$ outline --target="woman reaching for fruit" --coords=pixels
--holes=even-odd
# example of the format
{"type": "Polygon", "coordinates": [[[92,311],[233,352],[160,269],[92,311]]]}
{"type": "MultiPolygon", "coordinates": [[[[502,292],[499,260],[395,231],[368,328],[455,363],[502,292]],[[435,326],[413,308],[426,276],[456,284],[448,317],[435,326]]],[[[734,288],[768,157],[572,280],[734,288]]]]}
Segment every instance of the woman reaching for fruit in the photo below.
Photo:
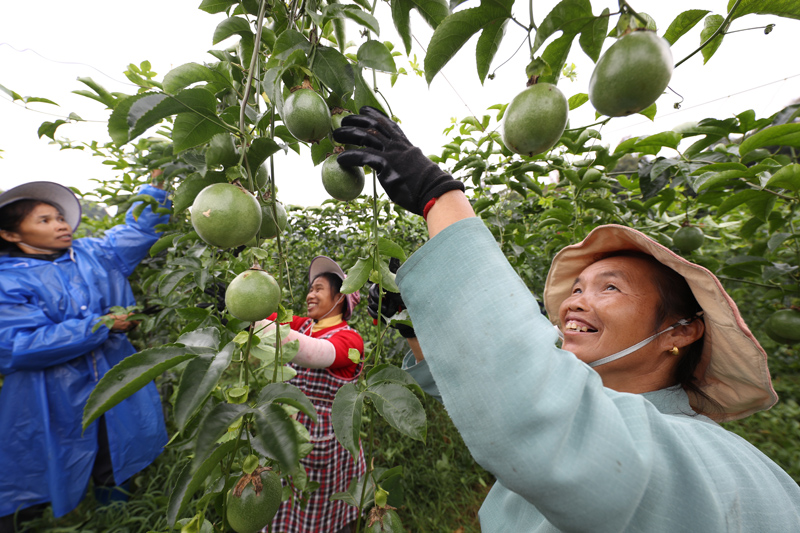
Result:
{"type": "MultiPolygon", "coordinates": [[[[362,476],[365,471],[363,452],[355,462],[349,453],[335,438],[331,418],[331,406],[336,393],[342,385],[354,381],[360,371],[364,347],[362,337],[346,323],[360,299],[358,292],[346,295],[339,293],[345,274],[336,262],[325,256],[317,256],[311,262],[309,269],[309,291],[306,298],[307,317],[294,316],[290,324],[291,330],[282,342],[298,341],[299,345],[298,353],[289,365],[298,373],[288,383],[296,386],[306,394],[315,406],[317,413],[316,424],[301,412],[296,419],[308,428],[314,448],[301,462],[308,475],[308,481],[320,483],[320,487],[310,495],[308,503],[303,509],[295,497],[283,502],[272,522],[272,532],[287,532],[322,531],[336,533],[350,533],[349,523],[357,518],[358,509],[342,501],[329,501],[335,492],[344,492],[353,478],[362,476]],[[356,350],[359,356],[356,360],[351,359],[350,350],[356,350]]],[[[277,319],[275,313],[255,329],[277,319]]],[[[261,331],[270,331],[269,325],[261,331]]]]}
{"type": "MultiPolygon", "coordinates": [[[[127,278],[158,238],[155,226],[168,221],[168,215],[158,214],[147,206],[136,219],[131,208],[126,215],[126,223],[108,230],[102,238],[72,238],[81,218],[81,204],[70,190],[54,182],[30,182],[0,194],[0,373],[5,376],[0,395],[0,522],[0,533],[14,531],[20,517],[32,517],[49,503],[56,518],[70,512],[83,499],[91,476],[98,501],[123,498],[126,493],[112,488],[120,486],[158,457],[167,438],[159,396],[152,383],[108,411],[98,422],[81,431],[83,407],[98,380],[113,366],[136,351],[124,334],[137,324],[127,320],[128,315],[108,314],[111,306],[129,307],[136,304],[127,278]]],[[[166,204],[166,192],[158,185],[145,185],[140,192],[166,204]]]]}
{"type": "Polygon", "coordinates": [[[442,171],[407,140],[398,126],[378,111],[362,107],[361,114],[347,117],[333,136],[339,142],[366,146],[340,154],[340,165],[371,165],[390,198],[403,208],[426,217],[431,239],[400,268],[397,278],[425,359],[409,368],[422,384],[435,384],[448,411],[476,460],[498,478],[480,510],[481,529],[486,532],[529,531],[791,531],[800,527],[800,488],[786,473],[749,443],[719,426],[717,422],[742,418],[776,403],[765,353],[744,323],[734,303],[712,273],[683,259],[636,230],[620,226],[602,226],[591,232],[583,242],[565,248],[554,258],[544,290],[544,305],[563,336],[562,348],[556,347],[559,335],[508,262],[463,193],[463,185],[442,171]]]}

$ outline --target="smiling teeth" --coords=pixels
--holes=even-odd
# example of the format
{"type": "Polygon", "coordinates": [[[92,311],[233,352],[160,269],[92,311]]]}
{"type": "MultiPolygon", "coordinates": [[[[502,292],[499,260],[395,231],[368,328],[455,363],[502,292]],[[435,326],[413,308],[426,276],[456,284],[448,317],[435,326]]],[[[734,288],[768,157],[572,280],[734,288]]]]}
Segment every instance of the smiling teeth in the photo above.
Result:
{"type": "Polygon", "coordinates": [[[575,331],[588,332],[589,328],[586,326],[579,326],[576,322],[572,321],[571,321],[566,324],[565,329],[575,331]]]}

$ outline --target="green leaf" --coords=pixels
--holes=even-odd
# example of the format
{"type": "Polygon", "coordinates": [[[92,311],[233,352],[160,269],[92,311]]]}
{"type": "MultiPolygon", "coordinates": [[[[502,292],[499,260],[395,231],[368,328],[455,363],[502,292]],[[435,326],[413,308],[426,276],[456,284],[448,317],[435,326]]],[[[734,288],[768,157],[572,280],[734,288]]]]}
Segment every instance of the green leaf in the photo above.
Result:
{"type": "Polygon", "coordinates": [[[387,261],[381,259],[378,265],[378,270],[380,274],[380,282],[382,289],[387,290],[391,292],[398,293],[400,292],[399,288],[396,283],[396,275],[391,272],[387,261]]]}
{"type": "Polygon", "coordinates": [[[306,56],[311,52],[311,44],[302,33],[295,30],[287,30],[280,34],[273,48],[273,57],[282,60],[286,60],[291,54],[297,50],[301,50],[306,56]]]}
{"type": "Polygon", "coordinates": [[[184,370],[179,383],[178,390],[174,403],[174,417],[179,431],[183,431],[190,420],[199,410],[217,385],[223,373],[228,367],[231,361],[234,348],[234,343],[228,343],[218,354],[207,354],[201,355],[190,361],[184,370]]]}
{"type": "MultiPolygon", "coordinates": [[[[435,76],[452,58],[474,34],[486,28],[496,37],[491,41],[496,42],[497,31],[500,24],[511,17],[511,8],[514,0],[482,0],[479,7],[466,9],[452,14],[446,17],[435,30],[428,47],[424,62],[426,80],[429,85],[435,76]]],[[[479,64],[479,72],[488,66],[479,64]]],[[[486,50],[484,56],[478,59],[486,60],[486,50]]]]}
{"type": "MultiPolygon", "coordinates": [[[[355,85],[355,81],[353,68],[349,61],[336,49],[318,45],[313,65],[313,71],[323,84],[327,86],[332,93],[345,100],[354,91],[355,85]]],[[[374,43],[377,41],[366,41],[374,43]]],[[[385,49],[385,46],[381,45],[385,49]]]]}
{"type": "Polygon", "coordinates": [[[173,203],[173,212],[177,214],[192,205],[197,195],[201,191],[206,187],[212,184],[219,183],[226,183],[227,181],[224,173],[220,172],[207,172],[205,177],[198,173],[191,174],[190,176],[180,183],[175,192],[173,203]]]}
{"type": "Polygon", "coordinates": [[[181,472],[170,495],[167,511],[168,525],[173,526],[186,508],[195,493],[205,486],[206,480],[214,470],[218,468],[221,461],[239,446],[246,446],[246,443],[230,440],[217,447],[202,464],[195,468],[194,462],[187,464],[181,472]]]}
{"type": "Polygon", "coordinates": [[[407,55],[411,54],[411,34],[409,13],[413,7],[431,27],[435,29],[450,13],[450,9],[446,0],[391,0],[392,18],[395,26],[403,42],[407,55]]]}
{"type": "Polygon", "coordinates": [[[792,164],[782,168],[771,177],[767,183],[767,187],[778,187],[791,190],[794,192],[800,191],[800,164],[792,164]]]}
{"type": "MultiPolygon", "coordinates": [[[[732,18],[732,20],[748,14],[759,14],[763,15],[768,14],[794,19],[800,19],[800,5],[794,0],[742,0],[732,18]]],[[[729,12],[737,0],[729,0],[727,8],[729,12]]]]}
{"type": "Polygon", "coordinates": [[[350,294],[357,291],[367,282],[372,268],[372,260],[369,258],[359,258],[354,266],[348,270],[346,279],[343,282],[340,293],[344,294],[350,294]]]}
{"type": "Polygon", "coordinates": [[[46,136],[54,140],[54,136],[56,131],[59,126],[67,123],[68,122],[60,119],[53,122],[45,122],[41,124],[37,131],[38,137],[46,136]]]}
{"type": "Polygon", "coordinates": [[[266,137],[255,138],[247,149],[246,156],[249,167],[253,172],[272,155],[281,150],[280,145],[275,142],[272,138],[266,137]]]}
{"type": "Polygon", "coordinates": [[[393,427],[410,438],[424,442],[427,430],[425,412],[419,399],[403,385],[388,382],[384,382],[368,387],[364,394],[371,399],[379,414],[393,427]]]}
{"type": "Polygon", "coordinates": [[[376,366],[368,372],[366,382],[369,387],[382,383],[394,383],[409,387],[422,395],[423,391],[411,375],[406,371],[396,366],[389,364],[382,364],[376,366]]]}
{"type": "Polygon", "coordinates": [[[359,440],[362,416],[363,396],[359,392],[355,383],[346,383],[337,392],[331,410],[335,436],[341,445],[350,452],[354,459],[359,456],[359,440]]]}
{"type": "Polygon", "coordinates": [[[579,43],[583,51],[596,63],[599,58],[608,30],[609,9],[605,8],[599,17],[594,18],[594,20],[582,28],[579,43]]]}
{"type": "Polygon", "coordinates": [[[384,237],[379,237],[378,248],[379,254],[395,258],[403,262],[406,260],[406,256],[401,246],[390,240],[384,237]]]}
{"type": "Polygon", "coordinates": [[[295,429],[293,420],[283,408],[272,402],[261,406],[254,410],[257,432],[256,439],[260,442],[262,449],[268,453],[271,458],[278,461],[284,471],[294,474],[298,471],[299,451],[298,435],[295,429]]]}
{"type": "Polygon", "coordinates": [[[707,10],[688,10],[679,14],[672,22],[662,37],[668,41],[671,46],[682,36],[690,30],[706,16],[710,12],[707,10]]]}
{"type": "Polygon", "coordinates": [[[675,132],[669,131],[667,132],[663,132],[640,139],[634,144],[634,151],[655,155],[659,152],[661,148],[666,147],[676,149],[682,138],[682,135],[675,132]]]}
{"type": "Polygon", "coordinates": [[[102,377],[93,390],[88,399],[84,408],[83,419],[83,430],[103,414],[139,390],[168,369],[173,367],[180,363],[210,351],[209,348],[185,346],[181,344],[168,344],[157,348],[147,349],[131,355],[113,367],[102,377]]]}
{"type": "Polygon", "coordinates": [[[739,147],[739,153],[740,157],[757,148],[774,145],[800,147],[800,123],[792,123],[773,126],[764,129],[744,139],[739,147]]]}
{"type": "Polygon", "coordinates": [[[238,4],[238,0],[203,0],[201,5],[197,8],[211,14],[223,12],[234,5],[238,4]]]}
{"type": "Polygon", "coordinates": [[[748,190],[740,191],[727,197],[717,209],[716,217],[720,217],[731,210],[756,198],[762,194],[768,194],[770,193],[765,193],[752,189],[746,189],[748,190]]]}
{"type": "MultiPolygon", "coordinates": [[[[374,40],[369,40],[362,44],[357,51],[357,58],[361,67],[366,68],[370,68],[385,72],[392,73],[396,72],[396,66],[391,53],[382,42],[374,40]]],[[[341,57],[347,62],[343,56],[341,57]]]]}
{"type": "Polygon", "coordinates": [[[488,74],[493,60],[500,46],[506,30],[509,18],[497,18],[487,22],[480,35],[476,46],[476,51],[477,73],[482,84],[484,82],[488,74]]]}
{"type": "Polygon", "coordinates": [[[588,94],[584,93],[578,93],[568,98],[569,110],[571,111],[578,108],[584,104],[589,100],[588,94]]]}
{"type": "Polygon", "coordinates": [[[259,394],[256,403],[256,407],[269,403],[286,403],[298,409],[307,415],[312,421],[316,423],[317,415],[315,407],[304,393],[294,385],[282,383],[272,383],[264,387],[259,394]]]}
{"type": "Polygon", "coordinates": [[[78,80],[86,85],[96,93],[96,97],[82,92],[74,91],[77,94],[87,96],[105,104],[108,108],[113,109],[117,106],[118,99],[102,86],[89,77],[79,77],[78,80]]]}
{"type": "Polygon", "coordinates": [[[376,36],[380,36],[380,28],[378,20],[372,15],[353,5],[342,5],[342,11],[346,17],[363,26],[373,32],[376,36]]]}
{"type": "Polygon", "coordinates": [[[233,88],[231,80],[219,72],[208,67],[197,63],[188,63],[173,69],[166,74],[163,81],[163,87],[165,92],[174,94],[180,90],[198,82],[207,82],[227,88],[233,88]]]}
{"type": "Polygon", "coordinates": [[[198,348],[207,348],[216,351],[218,350],[219,342],[219,331],[215,328],[209,327],[195,330],[185,333],[178,338],[177,342],[187,346],[198,348]]]}
{"type": "Polygon", "coordinates": [[[249,23],[245,18],[234,16],[222,21],[216,28],[213,35],[212,44],[216,44],[234,35],[247,36],[254,36],[249,23]]]}
{"type": "Polygon", "coordinates": [[[245,404],[218,403],[206,415],[200,423],[197,432],[197,436],[192,464],[194,468],[199,468],[207,458],[213,451],[217,441],[227,433],[230,426],[245,414],[251,411],[249,407],[245,404]]]}
{"type": "Polygon", "coordinates": [[[640,114],[648,118],[652,121],[654,121],[657,111],[657,105],[654,101],[654,103],[642,110],[637,113],[640,114]]]}
{"type": "Polygon", "coordinates": [[[569,54],[574,37],[574,34],[564,34],[549,44],[543,52],[542,57],[551,67],[551,74],[543,76],[539,81],[549,83],[556,84],[560,77],[569,54]]]}
{"type": "Polygon", "coordinates": [[[214,117],[213,119],[202,115],[190,113],[181,113],[176,117],[172,135],[174,150],[176,154],[189,149],[196,147],[209,141],[215,135],[227,131],[218,118],[214,117]]]}
{"type": "Polygon", "coordinates": [[[562,31],[562,36],[569,35],[573,38],[587,25],[587,21],[593,22],[595,18],[591,10],[591,4],[589,0],[561,0],[548,14],[539,26],[534,41],[530,54],[534,54],[549,37],[558,31],[562,31]]]}
{"type": "Polygon", "coordinates": [[[359,109],[364,106],[370,106],[380,110],[385,113],[387,113],[380,102],[376,97],[372,89],[364,78],[360,69],[354,72],[356,85],[354,97],[355,104],[355,108],[359,109]]]}
{"type": "MultiPolygon", "coordinates": [[[[700,35],[700,40],[701,44],[711,37],[714,33],[724,22],[724,17],[720,15],[710,15],[705,18],[704,27],[700,35]]],[[[707,63],[714,54],[721,44],[724,36],[724,30],[701,50],[704,60],[704,64],[707,63]]]]}

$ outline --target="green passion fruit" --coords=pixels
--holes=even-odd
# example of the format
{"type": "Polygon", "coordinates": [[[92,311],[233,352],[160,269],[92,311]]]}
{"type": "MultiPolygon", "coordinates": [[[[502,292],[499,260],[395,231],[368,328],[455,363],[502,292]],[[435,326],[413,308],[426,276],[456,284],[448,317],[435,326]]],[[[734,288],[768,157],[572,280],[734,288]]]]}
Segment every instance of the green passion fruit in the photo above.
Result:
{"type": "MultiPolygon", "coordinates": [[[[347,110],[340,108],[334,108],[331,116],[332,130],[335,130],[341,127],[341,123],[343,118],[347,116],[354,114],[347,110]]],[[[344,146],[340,143],[339,143],[332,139],[334,146],[344,146]]],[[[348,144],[347,149],[351,148],[348,144]]]]}
{"type": "Polygon", "coordinates": [[[202,240],[211,245],[222,248],[231,248],[243,245],[250,241],[258,232],[261,225],[261,209],[259,203],[252,194],[238,186],[226,183],[217,183],[205,187],[196,197],[190,209],[192,226],[202,240]]]}
{"type": "Polygon", "coordinates": [[[701,229],[695,226],[683,226],[674,233],[672,238],[674,247],[684,253],[688,253],[698,249],[701,247],[704,241],[704,235],[701,229]]]}
{"type": "Polygon", "coordinates": [[[789,345],[797,344],[800,340],[800,311],[793,309],[783,309],[772,314],[767,320],[765,324],[765,330],[768,336],[779,343],[789,345]]]}
{"type": "Polygon", "coordinates": [[[322,97],[311,89],[300,89],[290,94],[284,103],[282,118],[290,133],[299,140],[307,142],[318,142],[331,131],[331,116],[327,105],[322,97]]]}
{"type": "Polygon", "coordinates": [[[273,277],[263,270],[255,269],[249,269],[236,276],[226,289],[225,302],[227,310],[235,317],[243,321],[254,322],[264,319],[277,311],[282,297],[282,291],[273,277]]]}
{"type": "Polygon", "coordinates": [[[598,112],[609,117],[627,116],[647,108],[657,100],[669,83],[673,69],[673,59],[668,42],[652,31],[643,30],[630,32],[613,44],[598,60],[590,78],[588,93],[591,103],[598,112]]]}
{"type": "Polygon", "coordinates": [[[338,154],[332,154],[322,163],[322,182],[325,189],[331,197],[341,201],[349,201],[358,197],[361,193],[364,187],[365,179],[364,173],[361,167],[342,167],[337,161],[338,154]]]}
{"type": "Polygon", "coordinates": [[[505,111],[502,133],[503,142],[511,151],[524,156],[532,156],[546,151],[556,144],[566,127],[568,115],[568,103],[562,92],[552,84],[544,83],[538,83],[529,87],[515,97],[508,106],[505,111]]]}
{"type": "Polygon", "coordinates": [[[269,174],[267,165],[268,164],[264,163],[259,166],[256,172],[255,179],[256,185],[258,189],[264,189],[269,181],[269,174]]]}
{"type": "Polygon", "coordinates": [[[228,491],[226,498],[226,516],[231,528],[238,533],[256,533],[271,523],[281,503],[282,486],[279,477],[272,471],[259,466],[252,474],[245,474],[240,478],[235,486],[228,491]]]}
{"type": "Polygon", "coordinates": [[[287,222],[287,213],[281,202],[275,202],[275,207],[277,214],[277,221],[274,217],[272,207],[271,205],[261,205],[262,215],[262,219],[260,233],[260,238],[265,239],[269,239],[274,238],[277,234],[285,229],[287,222]]]}

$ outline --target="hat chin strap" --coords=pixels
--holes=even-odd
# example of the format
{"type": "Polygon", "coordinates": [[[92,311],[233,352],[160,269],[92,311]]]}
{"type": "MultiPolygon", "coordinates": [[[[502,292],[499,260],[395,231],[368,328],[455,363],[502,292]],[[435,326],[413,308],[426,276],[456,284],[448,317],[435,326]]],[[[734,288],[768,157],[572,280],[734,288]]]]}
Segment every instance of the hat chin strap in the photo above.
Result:
{"type": "Polygon", "coordinates": [[[587,364],[592,368],[603,365],[621,358],[630,354],[638,350],[648,344],[662,334],[674,329],[679,326],[687,325],[696,318],[702,315],[702,311],[695,317],[682,319],[665,329],[628,348],[614,354],[607,356],[587,364]]]}

